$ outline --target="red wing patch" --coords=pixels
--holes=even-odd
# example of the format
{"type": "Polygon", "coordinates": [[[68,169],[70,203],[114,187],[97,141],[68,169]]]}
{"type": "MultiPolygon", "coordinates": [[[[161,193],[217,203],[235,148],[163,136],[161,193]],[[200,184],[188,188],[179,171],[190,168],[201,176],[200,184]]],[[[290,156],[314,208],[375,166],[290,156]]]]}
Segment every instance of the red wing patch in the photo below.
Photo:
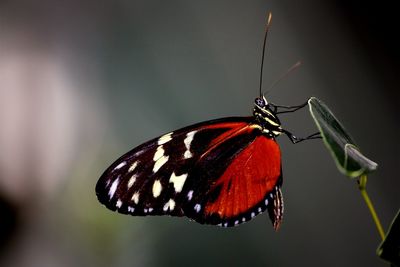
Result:
{"type": "Polygon", "coordinates": [[[213,216],[217,215],[222,221],[234,221],[234,225],[250,219],[262,211],[268,206],[268,201],[273,199],[270,195],[276,188],[278,181],[281,176],[281,155],[279,146],[274,140],[260,135],[249,145],[236,156],[220,178],[216,180],[210,189],[210,193],[218,188],[219,194],[215,200],[206,203],[205,210],[205,216],[213,216]],[[246,218],[247,213],[251,218],[246,218]]]}

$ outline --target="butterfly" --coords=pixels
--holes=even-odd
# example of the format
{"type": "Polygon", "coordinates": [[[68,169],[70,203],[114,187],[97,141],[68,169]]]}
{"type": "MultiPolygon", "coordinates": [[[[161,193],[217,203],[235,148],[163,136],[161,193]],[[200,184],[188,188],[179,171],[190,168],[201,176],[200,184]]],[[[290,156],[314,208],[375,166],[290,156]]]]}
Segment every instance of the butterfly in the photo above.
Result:
{"type": "Polygon", "coordinates": [[[307,104],[292,107],[280,106],[267,102],[264,96],[255,99],[252,117],[230,117],[203,122],[170,132],[149,141],[133,149],[114,162],[103,174],[97,182],[96,189],[98,200],[108,208],[122,213],[136,216],[157,215],[185,216],[199,223],[230,227],[249,221],[259,214],[267,210],[274,228],[278,229],[282,221],[283,213],[281,151],[275,138],[284,133],[295,143],[308,139],[312,139],[315,135],[300,139],[283,129],[277,114],[295,111],[307,104]],[[279,112],[277,108],[285,108],[289,110],[279,112]]]}
{"type": "MultiPolygon", "coordinates": [[[[293,143],[319,137],[314,134],[304,138],[298,138],[283,128],[277,114],[282,113],[293,112],[307,105],[307,103],[297,106],[279,106],[268,102],[261,92],[263,61],[261,61],[260,96],[255,99],[252,116],[223,118],[195,124],[163,135],[136,147],[118,159],[105,171],[96,184],[97,199],[108,208],[121,213],[137,216],[156,215],[185,216],[199,223],[228,227],[235,226],[251,220],[257,215],[267,211],[275,229],[279,229],[283,216],[281,150],[275,138],[285,133],[293,143]]],[[[264,60],[265,44],[271,17],[270,13],[265,33],[262,57],[264,60]]]]}

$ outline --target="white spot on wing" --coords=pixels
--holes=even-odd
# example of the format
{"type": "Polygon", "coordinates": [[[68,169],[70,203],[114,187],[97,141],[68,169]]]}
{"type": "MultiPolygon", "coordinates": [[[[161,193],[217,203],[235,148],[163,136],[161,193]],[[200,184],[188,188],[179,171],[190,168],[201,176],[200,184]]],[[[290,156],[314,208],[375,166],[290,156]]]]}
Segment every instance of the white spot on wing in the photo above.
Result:
{"type": "Polygon", "coordinates": [[[155,181],[152,188],[153,197],[156,198],[161,194],[162,188],[161,182],[159,180],[155,180],[155,181]]]}
{"type": "Polygon", "coordinates": [[[137,167],[138,163],[136,160],[130,167],[128,170],[128,172],[130,172],[135,171],[133,170],[137,167]]]}
{"type": "Polygon", "coordinates": [[[168,160],[169,156],[165,156],[164,153],[165,152],[162,145],[160,145],[157,149],[154,155],[153,159],[155,162],[153,169],[153,173],[156,173],[168,160]]]}
{"type": "Polygon", "coordinates": [[[139,193],[137,192],[135,192],[132,196],[131,200],[133,200],[135,204],[138,204],[139,200],[139,193]]]}
{"type": "Polygon", "coordinates": [[[128,185],[128,189],[131,188],[136,181],[137,175],[135,174],[133,175],[132,175],[128,182],[127,187],[128,185]]]}
{"type": "Polygon", "coordinates": [[[154,166],[153,169],[153,173],[155,173],[167,162],[169,157],[167,156],[162,156],[161,158],[156,161],[154,166]]]}
{"type": "Polygon", "coordinates": [[[153,157],[153,160],[156,161],[162,157],[164,156],[164,150],[162,145],[158,146],[156,151],[153,157]]]}
{"type": "Polygon", "coordinates": [[[233,223],[236,225],[240,224],[239,223],[239,221],[237,220],[233,223]]]}
{"type": "Polygon", "coordinates": [[[190,151],[191,142],[193,141],[194,136],[197,131],[192,131],[186,134],[186,139],[185,137],[184,142],[186,149],[186,150],[184,154],[184,158],[187,159],[192,157],[193,156],[191,152],[190,151]]]}
{"type": "Polygon", "coordinates": [[[268,203],[268,199],[265,199],[265,204],[267,207],[268,203]]]}
{"type": "Polygon", "coordinates": [[[129,205],[128,210],[128,212],[132,212],[133,214],[134,210],[134,207],[130,207],[129,205]]]}
{"type": "Polygon", "coordinates": [[[251,214],[251,218],[255,217],[255,213],[253,211],[251,214]]]}
{"type": "Polygon", "coordinates": [[[193,196],[193,192],[195,191],[191,190],[190,190],[187,195],[188,200],[190,201],[191,200],[193,196]]]}
{"type": "Polygon", "coordinates": [[[119,208],[122,206],[122,202],[119,198],[116,203],[116,207],[119,208]]]}
{"type": "Polygon", "coordinates": [[[177,176],[176,177],[174,171],[170,177],[169,182],[172,183],[173,183],[176,194],[177,193],[181,192],[186,179],[188,175],[189,174],[184,174],[177,176]]]}
{"type": "Polygon", "coordinates": [[[118,170],[119,169],[126,165],[127,164],[124,160],[124,162],[122,162],[115,167],[114,170],[118,170]]]}
{"type": "Polygon", "coordinates": [[[187,149],[184,153],[184,158],[187,159],[192,157],[193,156],[192,153],[188,150],[187,149]]]}
{"type": "Polygon", "coordinates": [[[149,208],[148,211],[150,214],[153,210],[153,208],[149,208]]]}
{"type": "Polygon", "coordinates": [[[197,213],[200,212],[201,208],[201,205],[200,204],[196,204],[194,207],[194,209],[197,213]]]}
{"type": "Polygon", "coordinates": [[[112,198],[114,195],[116,191],[117,187],[119,183],[119,178],[117,178],[112,184],[108,193],[110,199],[112,199],[112,198]]]}
{"type": "Polygon", "coordinates": [[[158,139],[158,145],[161,145],[166,143],[170,141],[171,139],[172,141],[172,137],[171,137],[173,133],[173,132],[166,134],[162,136],[158,139]]]}
{"type": "Polygon", "coordinates": [[[171,212],[175,207],[175,201],[173,199],[169,199],[169,201],[165,203],[164,207],[163,208],[164,211],[167,211],[169,209],[171,212]]]}

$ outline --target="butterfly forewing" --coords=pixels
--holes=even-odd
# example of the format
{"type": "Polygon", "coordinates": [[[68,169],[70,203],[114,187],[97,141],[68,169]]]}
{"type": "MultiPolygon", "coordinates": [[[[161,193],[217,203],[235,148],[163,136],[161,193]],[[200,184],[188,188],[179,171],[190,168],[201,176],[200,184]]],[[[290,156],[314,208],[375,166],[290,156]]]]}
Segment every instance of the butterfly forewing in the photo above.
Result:
{"type": "Polygon", "coordinates": [[[100,202],[106,205],[109,209],[134,215],[161,215],[186,216],[200,223],[212,224],[224,226],[232,226],[250,220],[257,214],[274,205],[273,198],[280,185],[280,154],[279,147],[275,140],[263,136],[260,127],[253,123],[253,117],[232,117],[201,123],[180,129],[149,141],[127,153],[110,166],[104,173],[96,185],[96,192],[100,202]]]}

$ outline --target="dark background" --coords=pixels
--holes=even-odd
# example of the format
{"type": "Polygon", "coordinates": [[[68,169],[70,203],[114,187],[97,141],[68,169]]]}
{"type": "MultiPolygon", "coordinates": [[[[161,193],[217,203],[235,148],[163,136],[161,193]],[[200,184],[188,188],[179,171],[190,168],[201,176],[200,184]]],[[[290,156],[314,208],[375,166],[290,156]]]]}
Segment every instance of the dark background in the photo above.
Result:
{"type": "MultiPolygon", "coordinates": [[[[0,266],[329,266],[388,266],[374,255],[380,239],[355,183],[339,173],[321,141],[313,141],[292,145],[286,137],[278,138],[283,154],[285,210],[284,222],[279,232],[274,232],[266,215],[259,216],[251,222],[232,229],[224,229],[196,224],[184,219],[161,217],[136,218],[112,213],[97,202],[93,188],[99,176],[115,159],[133,147],[155,136],[197,122],[226,116],[249,115],[258,92],[259,67],[264,26],[267,12],[273,12],[272,27],[268,41],[265,71],[266,88],[299,59],[304,64],[266,95],[270,101],[284,105],[302,104],[309,96],[317,96],[328,104],[350,132],[364,153],[379,164],[379,170],[369,177],[368,190],[386,230],[400,205],[398,167],[400,163],[398,137],[400,133],[398,76],[400,55],[398,16],[391,1],[381,1],[372,4],[362,1],[129,1],[54,1],[2,0],[0,6],[0,266]]],[[[305,108],[297,113],[280,116],[284,127],[299,136],[304,136],[316,130],[305,108]]]]}

